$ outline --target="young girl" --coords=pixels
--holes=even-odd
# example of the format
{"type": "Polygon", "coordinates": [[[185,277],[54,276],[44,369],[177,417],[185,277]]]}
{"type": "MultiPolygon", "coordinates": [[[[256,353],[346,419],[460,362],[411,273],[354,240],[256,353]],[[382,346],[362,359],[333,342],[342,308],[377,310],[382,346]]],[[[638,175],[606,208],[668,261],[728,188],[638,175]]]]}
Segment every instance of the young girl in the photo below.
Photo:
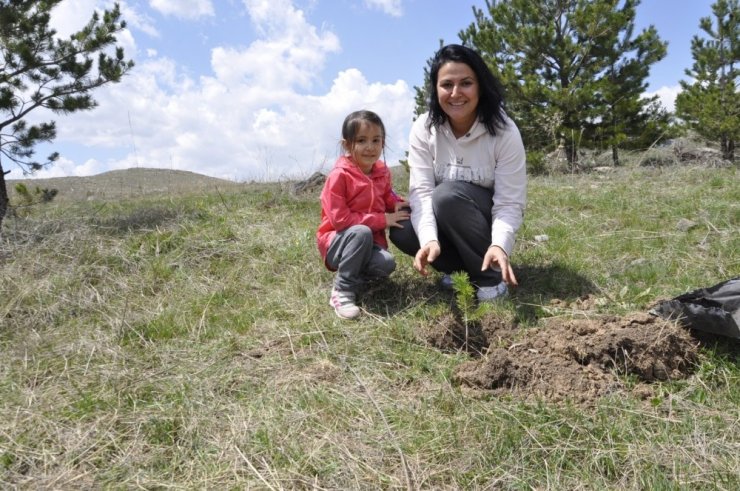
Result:
{"type": "Polygon", "coordinates": [[[318,249],[328,270],[337,272],[330,297],[330,304],[340,318],[351,319],[356,317],[361,313],[354,300],[367,279],[388,277],[395,269],[395,260],[389,251],[385,231],[386,227],[400,227],[399,222],[408,219],[407,203],[392,192],[390,171],[380,158],[385,145],[385,130],[381,119],[373,112],[364,110],[351,113],[346,117],[342,126],[342,147],[345,153],[337,161],[328,176],[321,194],[321,222],[317,232],[318,249]]]}

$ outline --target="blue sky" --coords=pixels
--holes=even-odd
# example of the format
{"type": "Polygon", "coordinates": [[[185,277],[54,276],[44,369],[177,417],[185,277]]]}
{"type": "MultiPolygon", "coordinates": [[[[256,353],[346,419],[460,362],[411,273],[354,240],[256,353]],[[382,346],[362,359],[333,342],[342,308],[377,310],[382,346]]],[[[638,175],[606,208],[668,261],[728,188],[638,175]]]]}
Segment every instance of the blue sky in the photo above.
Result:
{"type": "MultiPolygon", "coordinates": [[[[54,117],[59,133],[53,145],[38,147],[39,159],[56,149],[62,156],[54,166],[37,173],[37,177],[85,176],[120,168],[151,167],[185,170],[239,181],[305,178],[315,171],[327,172],[338,155],[341,123],[346,114],[361,107],[377,111],[384,120],[388,135],[386,158],[391,166],[403,157],[414,110],[414,87],[422,84],[423,69],[442,39],[447,43],[459,41],[458,32],[473,23],[472,5],[484,9],[486,0],[119,0],[128,27],[118,40],[137,65],[121,83],[108,85],[93,94],[99,105],[94,111],[54,117]]],[[[699,17],[710,16],[712,0],[643,0],[637,14],[637,30],[652,24],[669,44],[667,57],[652,67],[648,91],[659,95],[669,110],[691,63],[690,41],[699,31],[699,17]]],[[[64,0],[53,14],[52,24],[62,36],[80,29],[95,9],[111,8],[110,0],[64,0]]],[[[13,167],[8,179],[23,177],[19,169],[13,167]]],[[[32,118],[47,119],[51,116],[38,112],[32,118]]]]}

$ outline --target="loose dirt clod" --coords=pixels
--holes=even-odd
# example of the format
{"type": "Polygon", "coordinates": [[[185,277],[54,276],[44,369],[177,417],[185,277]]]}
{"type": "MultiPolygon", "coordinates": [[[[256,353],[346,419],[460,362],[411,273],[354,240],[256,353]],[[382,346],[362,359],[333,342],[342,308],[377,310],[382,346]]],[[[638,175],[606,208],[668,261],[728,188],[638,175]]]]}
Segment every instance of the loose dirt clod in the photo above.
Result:
{"type": "Polygon", "coordinates": [[[615,316],[564,320],[560,318],[548,318],[541,327],[523,329],[489,316],[477,324],[466,327],[452,316],[443,317],[427,334],[427,342],[444,351],[465,350],[477,358],[459,365],[452,380],[464,387],[491,392],[498,395],[511,394],[526,398],[541,398],[551,400],[569,400],[582,403],[590,402],[611,392],[625,389],[621,376],[628,375],[646,383],[684,378],[691,374],[697,362],[697,344],[688,331],[670,322],[642,313],[621,318],[615,316]]]}

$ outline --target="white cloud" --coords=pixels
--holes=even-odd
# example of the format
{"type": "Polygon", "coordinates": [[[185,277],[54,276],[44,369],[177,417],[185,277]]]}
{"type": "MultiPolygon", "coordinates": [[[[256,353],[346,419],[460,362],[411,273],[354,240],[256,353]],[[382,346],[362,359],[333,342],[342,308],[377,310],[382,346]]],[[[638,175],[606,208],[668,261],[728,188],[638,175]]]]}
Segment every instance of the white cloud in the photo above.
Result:
{"type": "Polygon", "coordinates": [[[318,32],[316,28],[307,22],[302,11],[295,8],[289,0],[243,0],[251,19],[262,37],[245,49],[239,49],[232,47],[221,47],[213,50],[211,63],[218,79],[229,85],[237,83],[247,83],[254,86],[278,90],[295,87],[308,88],[324,67],[326,56],[340,50],[340,44],[336,35],[328,31],[318,32]]]}
{"type": "Polygon", "coordinates": [[[661,87],[657,90],[652,92],[647,92],[643,95],[646,97],[658,96],[659,101],[668,112],[674,112],[675,108],[675,101],[677,96],[682,90],[680,85],[676,85],[671,87],[665,86],[661,87]]]}
{"type": "Polygon", "coordinates": [[[93,175],[110,170],[112,168],[94,159],[90,159],[80,164],[66,158],[60,157],[54,164],[42,170],[36,172],[31,176],[24,176],[20,167],[13,167],[7,177],[7,179],[27,179],[30,177],[42,179],[60,177],[74,176],[72,177],[93,175]]]}
{"type": "Polygon", "coordinates": [[[234,180],[302,178],[317,170],[328,171],[338,156],[342,120],[348,113],[362,108],[376,111],[386,124],[388,148],[386,158],[391,165],[403,158],[414,105],[413,91],[406,82],[385,83],[371,82],[357,69],[347,69],[334,76],[329,88],[322,93],[312,92],[329,56],[340,49],[339,39],[330,31],[319,31],[305,20],[303,13],[286,0],[245,0],[249,15],[260,37],[245,46],[219,46],[211,52],[212,75],[193,78],[172,59],[161,57],[150,51],[119,84],[106,85],[93,94],[99,105],[95,110],[57,118],[58,134],[55,144],[74,146],[85,155],[76,163],[63,157],[54,167],[38,173],[38,177],[57,175],[89,175],[112,169],[135,167],[155,167],[181,169],[234,180]]]}
{"type": "MultiPolygon", "coordinates": [[[[94,11],[102,12],[113,8],[114,2],[110,0],[65,0],[57,5],[52,12],[50,24],[57,32],[59,37],[65,38],[84,27],[90,19],[94,11]]],[[[126,22],[128,27],[133,27],[151,36],[158,36],[158,32],[151,19],[132,6],[125,2],[119,2],[122,17],[126,22]]]]}
{"type": "Polygon", "coordinates": [[[152,19],[146,15],[142,13],[136,8],[124,2],[119,2],[122,18],[127,22],[127,27],[136,29],[143,32],[152,37],[159,37],[160,34],[152,19]]]}
{"type": "Polygon", "coordinates": [[[209,17],[214,15],[213,3],[209,0],[150,0],[150,6],[163,14],[185,19],[197,19],[201,17],[209,17]]]}
{"type": "Polygon", "coordinates": [[[67,38],[72,34],[80,30],[89,21],[99,2],[96,0],[67,0],[57,5],[52,12],[50,21],[50,25],[57,31],[57,35],[62,38],[67,38]]]}
{"type": "Polygon", "coordinates": [[[365,4],[370,8],[378,9],[387,14],[395,17],[399,17],[403,15],[402,0],[365,0],[365,4]]]}

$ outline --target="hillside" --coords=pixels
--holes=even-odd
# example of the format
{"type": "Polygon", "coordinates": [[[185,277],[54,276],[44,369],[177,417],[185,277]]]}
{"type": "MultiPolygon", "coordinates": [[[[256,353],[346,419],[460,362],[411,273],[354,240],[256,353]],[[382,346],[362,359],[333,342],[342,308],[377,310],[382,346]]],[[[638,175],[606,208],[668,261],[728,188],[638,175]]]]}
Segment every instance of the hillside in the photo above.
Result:
{"type": "Polygon", "coordinates": [[[78,177],[66,177],[43,179],[23,179],[7,181],[11,203],[15,194],[15,183],[23,182],[31,191],[37,187],[41,189],[58,189],[58,194],[54,201],[65,202],[87,200],[99,200],[103,201],[122,198],[132,198],[155,195],[187,194],[201,191],[208,192],[239,188],[240,184],[187,171],[151,168],[133,168],[111,171],[92,176],[78,177]]]}

